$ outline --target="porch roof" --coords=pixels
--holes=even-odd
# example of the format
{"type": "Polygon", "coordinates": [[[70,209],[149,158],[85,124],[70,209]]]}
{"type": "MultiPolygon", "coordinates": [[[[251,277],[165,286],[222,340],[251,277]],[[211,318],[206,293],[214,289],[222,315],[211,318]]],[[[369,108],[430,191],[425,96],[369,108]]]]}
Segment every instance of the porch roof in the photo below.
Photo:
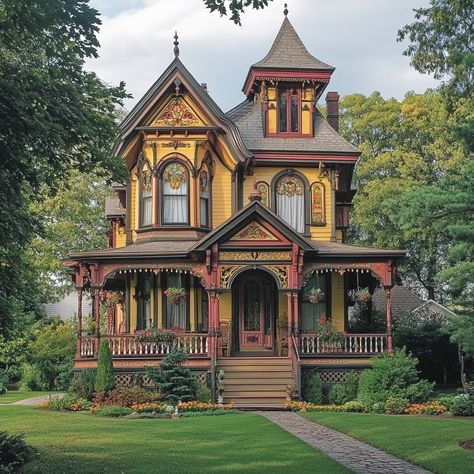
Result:
{"type": "Polygon", "coordinates": [[[186,257],[190,249],[196,242],[195,240],[158,240],[160,241],[137,242],[127,246],[118,248],[112,248],[76,253],[70,255],[70,259],[80,260],[95,259],[104,260],[108,259],[137,258],[147,258],[158,257],[162,258],[169,257],[186,257]]]}
{"type": "Polygon", "coordinates": [[[376,248],[330,242],[324,242],[311,240],[311,244],[319,256],[340,257],[376,257],[380,256],[387,257],[400,258],[406,256],[406,250],[383,248],[376,248]]]}

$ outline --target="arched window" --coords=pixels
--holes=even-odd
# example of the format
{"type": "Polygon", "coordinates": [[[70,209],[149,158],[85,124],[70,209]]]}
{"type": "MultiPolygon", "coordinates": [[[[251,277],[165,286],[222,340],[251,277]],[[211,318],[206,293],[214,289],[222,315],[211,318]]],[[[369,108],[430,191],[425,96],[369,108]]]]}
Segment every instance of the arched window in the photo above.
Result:
{"type": "Polygon", "coordinates": [[[143,227],[148,226],[152,224],[152,206],[153,208],[152,199],[152,173],[150,168],[148,162],[145,162],[142,167],[140,174],[140,226],[143,227]]]}
{"type": "Polygon", "coordinates": [[[281,177],[277,180],[275,185],[276,209],[277,214],[298,232],[305,233],[305,189],[303,181],[298,175],[288,174],[281,177]]]}
{"type": "Polygon", "coordinates": [[[161,184],[162,208],[162,224],[189,224],[189,185],[188,172],[185,166],[178,162],[171,162],[163,169],[161,184]]]}
{"type": "Polygon", "coordinates": [[[210,185],[209,172],[204,168],[199,174],[200,203],[200,222],[201,226],[206,227],[210,227],[210,185]]]}
{"type": "Polygon", "coordinates": [[[269,187],[267,183],[263,181],[259,181],[255,184],[257,189],[261,194],[262,199],[261,201],[265,206],[269,207],[270,204],[269,199],[269,187]]]}
{"type": "Polygon", "coordinates": [[[312,224],[317,225],[325,225],[325,188],[323,183],[319,182],[316,182],[311,185],[311,218],[312,224]]]}

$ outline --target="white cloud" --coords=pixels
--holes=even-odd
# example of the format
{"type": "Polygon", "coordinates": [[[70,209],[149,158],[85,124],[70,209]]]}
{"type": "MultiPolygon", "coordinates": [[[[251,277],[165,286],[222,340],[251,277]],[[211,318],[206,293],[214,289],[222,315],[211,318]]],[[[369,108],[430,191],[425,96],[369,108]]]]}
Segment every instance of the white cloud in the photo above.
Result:
{"type": "MultiPolygon", "coordinates": [[[[283,19],[283,0],[276,0],[262,11],[248,10],[242,18],[243,26],[239,27],[215,13],[211,14],[200,0],[93,0],[92,5],[104,13],[102,27],[99,36],[101,47],[99,59],[87,62],[87,67],[95,71],[105,81],[113,84],[126,80],[128,90],[135,98],[127,103],[128,109],[139,99],[173,59],[173,33],[178,30],[182,61],[199,82],[207,82],[211,95],[225,111],[245,98],[241,91],[249,66],[263,57],[271,46],[283,19]]],[[[396,43],[396,30],[413,20],[412,9],[427,4],[429,0],[333,0],[329,2],[302,0],[290,3],[290,19],[310,52],[322,60],[336,67],[329,89],[345,94],[360,92],[368,94],[377,89],[384,96],[401,98],[408,90],[420,92],[437,84],[433,79],[419,74],[410,67],[408,58],[402,56],[403,45],[396,43]]]]}

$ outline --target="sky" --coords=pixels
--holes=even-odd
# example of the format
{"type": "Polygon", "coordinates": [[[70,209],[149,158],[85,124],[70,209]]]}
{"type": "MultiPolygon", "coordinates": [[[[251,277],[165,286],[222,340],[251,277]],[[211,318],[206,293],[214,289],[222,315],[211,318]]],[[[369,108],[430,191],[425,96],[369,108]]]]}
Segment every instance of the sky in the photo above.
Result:
{"type": "MultiPolygon", "coordinates": [[[[284,0],[273,0],[265,10],[248,10],[242,17],[242,26],[237,26],[228,19],[206,9],[202,0],[91,0],[90,4],[101,13],[102,25],[98,36],[101,46],[98,59],[87,61],[86,68],[95,72],[103,80],[113,86],[125,80],[127,91],[134,96],[124,104],[129,111],[173,60],[173,36],[176,29],[179,36],[180,59],[199,83],[207,82],[209,93],[225,112],[244,99],[242,87],[250,65],[263,58],[270,48],[283,20],[284,0]]],[[[358,93],[368,95],[377,90],[386,98],[394,97],[400,100],[409,91],[422,92],[438,84],[431,76],[418,74],[409,64],[409,58],[402,55],[405,45],[396,42],[397,30],[414,20],[413,9],[429,5],[427,0],[287,0],[290,20],[310,53],[336,68],[327,90],[336,91],[343,95],[358,93]]]]}

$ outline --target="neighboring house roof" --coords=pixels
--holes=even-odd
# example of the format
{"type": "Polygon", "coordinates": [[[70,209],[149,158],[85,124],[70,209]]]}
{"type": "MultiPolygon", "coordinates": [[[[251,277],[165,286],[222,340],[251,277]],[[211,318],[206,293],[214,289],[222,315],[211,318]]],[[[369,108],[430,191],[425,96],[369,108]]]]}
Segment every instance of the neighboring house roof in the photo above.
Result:
{"type": "Polygon", "coordinates": [[[406,251],[397,249],[365,247],[332,242],[326,242],[311,240],[313,247],[321,256],[347,257],[354,256],[373,256],[396,257],[400,258],[406,256],[406,251]]]}
{"type": "Polygon", "coordinates": [[[126,212],[125,208],[122,206],[119,199],[110,197],[111,198],[106,198],[105,203],[105,216],[108,217],[116,217],[116,216],[120,217],[125,216],[126,212]]]}
{"type": "MultiPolygon", "coordinates": [[[[45,304],[44,308],[48,316],[58,316],[65,320],[72,319],[77,313],[77,301],[78,301],[76,292],[71,292],[58,302],[45,304]]],[[[92,303],[90,298],[85,294],[83,297],[83,307],[82,305],[84,315],[92,314],[92,303]]]]}
{"type": "MultiPolygon", "coordinates": [[[[391,291],[392,313],[401,312],[411,312],[420,307],[425,302],[409,289],[403,286],[395,285],[391,291]]],[[[386,294],[384,288],[379,288],[374,293],[372,299],[372,304],[376,309],[384,311],[386,306],[386,294]]]]}
{"type": "Polygon", "coordinates": [[[430,299],[414,310],[415,313],[423,312],[424,311],[428,311],[446,316],[456,316],[456,313],[455,313],[439,303],[431,299],[430,299]]]}
{"type": "Polygon", "coordinates": [[[251,66],[254,68],[303,69],[330,71],[334,71],[334,67],[327,64],[316,58],[309,53],[286,15],[278,33],[269,51],[265,57],[251,66]]]}
{"type": "Polygon", "coordinates": [[[250,99],[246,100],[234,108],[227,112],[228,117],[234,121],[238,128],[243,141],[244,141],[246,148],[254,152],[260,151],[287,152],[302,152],[311,153],[334,154],[340,153],[359,154],[360,152],[357,148],[346,140],[337,132],[332,127],[316,108],[314,115],[314,136],[311,138],[291,138],[265,137],[263,112],[261,104],[257,103],[250,99]]]}

